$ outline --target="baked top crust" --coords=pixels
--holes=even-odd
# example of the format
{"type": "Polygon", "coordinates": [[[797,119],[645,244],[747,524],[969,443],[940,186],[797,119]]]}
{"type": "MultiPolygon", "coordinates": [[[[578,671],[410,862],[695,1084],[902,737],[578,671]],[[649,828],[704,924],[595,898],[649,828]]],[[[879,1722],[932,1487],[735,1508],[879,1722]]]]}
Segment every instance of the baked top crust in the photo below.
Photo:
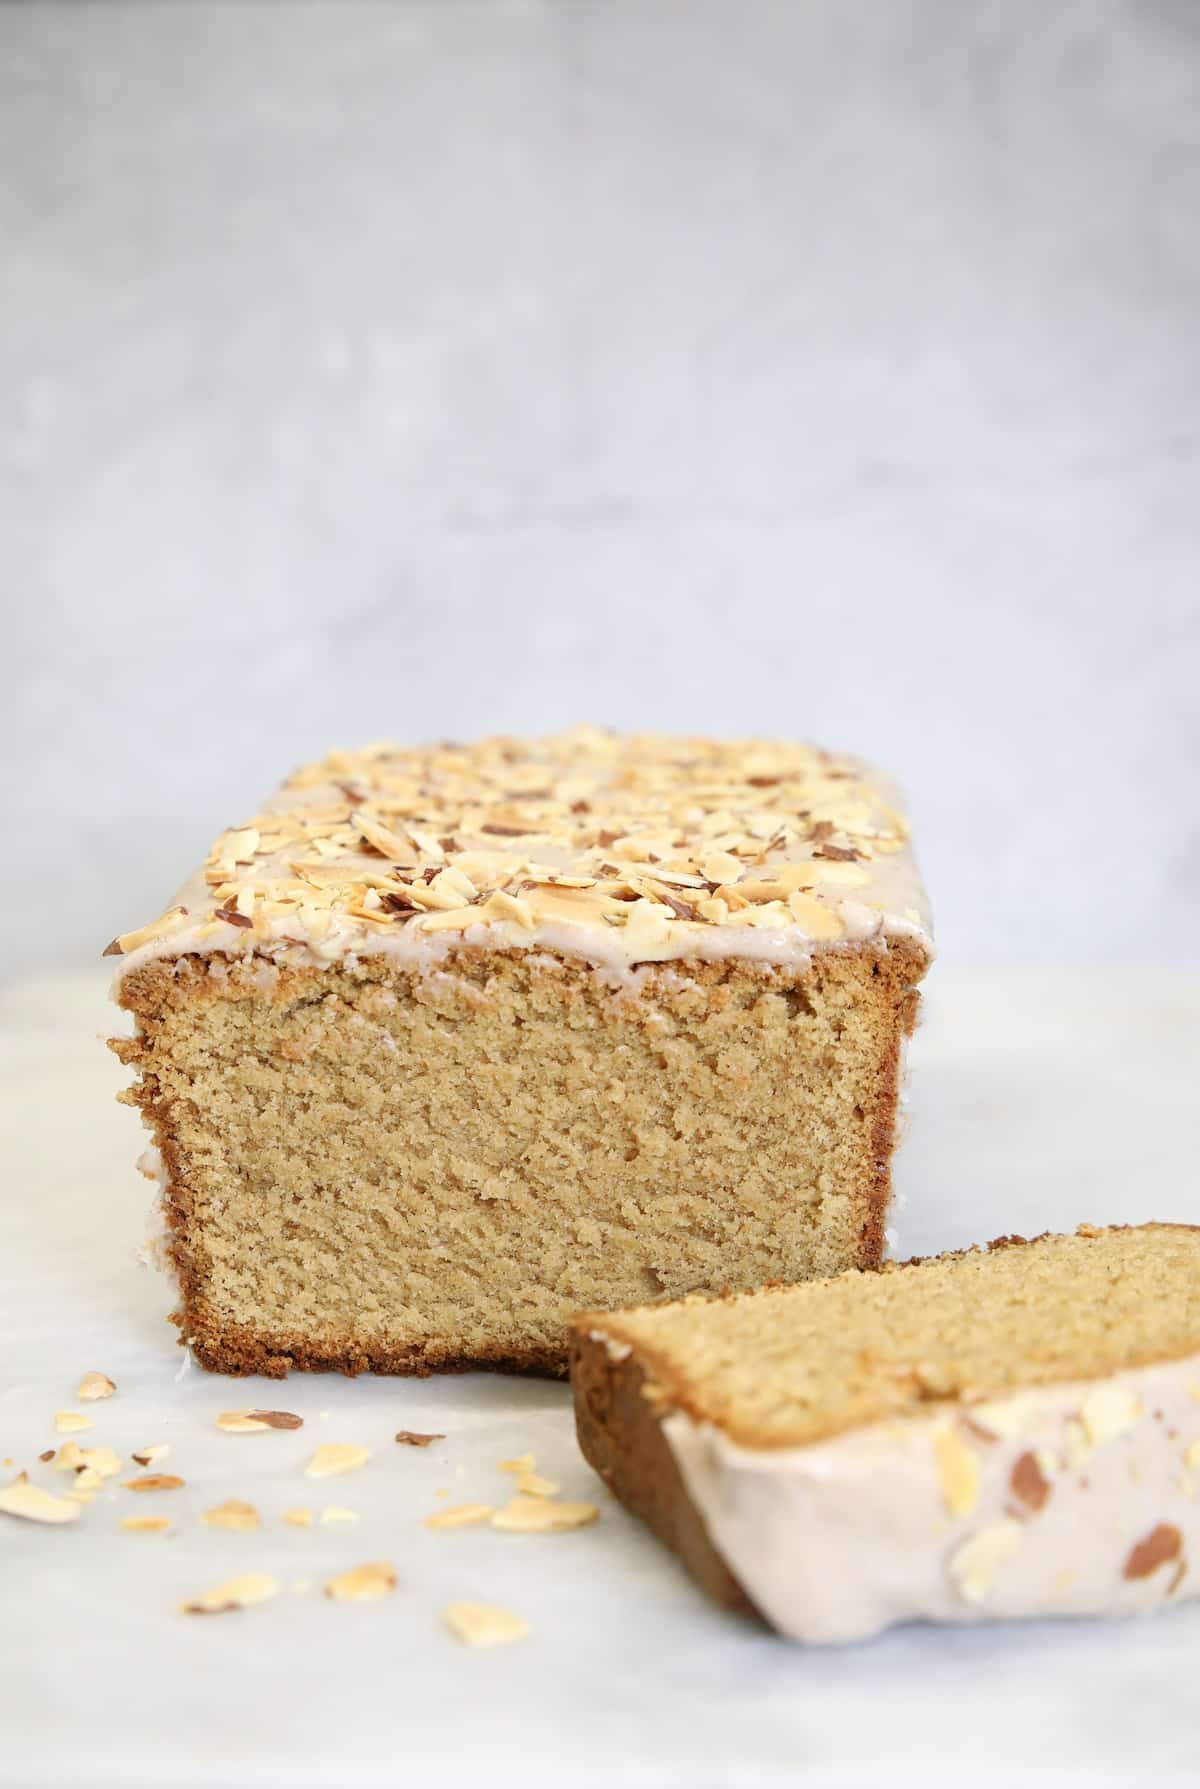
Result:
{"type": "Polygon", "coordinates": [[[153,958],[194,954],[253,954],[323,963],[381,951],[409,962],[436,962],[458,943],[546,949],[619,970],[639,962],[744,957],[802,968],[814,951],[903,938],[933,956],[928,905],[909,845],[909,828],[889,780],[857,760],[796,743],[611,732],[582,727],[536,740],[495,736],[473,744],[406,748],[387,743],[330,756],[298,771],[246,822],[219,835],[204,865],[159,918],[114,940],[107,952],[123,957],[122,971],[153,958]]]}

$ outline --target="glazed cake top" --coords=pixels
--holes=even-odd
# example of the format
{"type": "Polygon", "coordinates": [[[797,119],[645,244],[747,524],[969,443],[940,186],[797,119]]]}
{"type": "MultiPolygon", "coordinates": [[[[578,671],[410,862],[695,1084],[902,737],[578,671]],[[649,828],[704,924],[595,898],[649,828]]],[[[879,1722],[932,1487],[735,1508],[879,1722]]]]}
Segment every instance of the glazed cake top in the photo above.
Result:
{"type": "Polygon", "coordinates": [[[795,743],[616,733],[582,727],[541,739],[489,738],[474,744],[405,748],[386,743],[330,756],[295,773],[253,818],[221,834],[201,869],[161,917],[112,941],[123,973],[153,957],[247,953],[321,963],[380,951],[407,960],[437,960],[458,943],[544,948],[616,968],[675,959],[739,957],[801,965],[813,952],[874,939],[910,939],[931,956],[929,913],[893,788],[861,762],[795,743]]]}

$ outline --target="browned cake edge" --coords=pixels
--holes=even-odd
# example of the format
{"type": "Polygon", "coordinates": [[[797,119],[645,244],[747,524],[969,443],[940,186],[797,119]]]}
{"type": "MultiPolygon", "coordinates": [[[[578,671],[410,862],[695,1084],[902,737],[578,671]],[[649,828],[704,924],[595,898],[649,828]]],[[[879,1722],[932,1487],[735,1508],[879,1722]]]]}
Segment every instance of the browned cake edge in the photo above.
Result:
{"type": "MultiPolygon", "coordinates": [[[[166,1172],[163,1212],[166,1228],[164,1254],[179,1287],[179,1303],[168,1319],[180,1330],[180,1345],[190,1347],[197,1362],[208,1370],[234,1376],[286,1377],[288,1371],[336,1371],[351,1376],[365,1372],[426,1378],[435,1372],[496,1371],[559,1378],[568,1375],[569,1342],[560,1351],[536,1347],[518,1354],[458,1353],[429,1341],[397,1349],[324,1346],[305,1336],[264,1338],[246,1326],[210,1319],[203,1293],[204,1277],[197,1260],[203,1252],[192,1246],[192,1204],[167,1111],[144,1079],[118,1098],[138,1108],[152,1133],[166,1172]]],[[[929,964],[924,951],[902,942],[874,955],[873,974],[893,981],[895,1022],[879,1070],[879,1093],[872,1138],[873,1175],[864,1195],[859,1266],[878,1268],[883,1255],[900,1089],[902,1043],[915,1029],[921,999],[917,983],[929,964]]],[[[128,978],[121,990],[120,1006],[144,1019],[152,1018],[178,965],[152,964],[128,978]]],[[[152,1056],[142,1040],[113,1038],[109,1044],[124,1064],[149,1068],[152,1056]]],[[[167,999],[216,997],[206,974],[192,981],[186,994],[172,986],[167,999]]],[[[320,980],[320,969],[301,968],[284,972],[290,978],[320,980]]],[[[183,958],[180,963],[206,968],[205,959],[183,958]]],[[[701,973],[712,973],[716,965],[691,965],[701,973]]]]}
{"type": "Polygon", "coordinates": [[[645,1370],[634,1355],[614,1360],[603,1338],[597,1339],[582,1325],[572,1331],[570,1365],[578,1441],[584,1456],[621,1502],[675,1552],[703,1590],[722,1607],[764,1619],[712,1543],[704,1523],[689,1496],[647,1390],[645,1370]]]}

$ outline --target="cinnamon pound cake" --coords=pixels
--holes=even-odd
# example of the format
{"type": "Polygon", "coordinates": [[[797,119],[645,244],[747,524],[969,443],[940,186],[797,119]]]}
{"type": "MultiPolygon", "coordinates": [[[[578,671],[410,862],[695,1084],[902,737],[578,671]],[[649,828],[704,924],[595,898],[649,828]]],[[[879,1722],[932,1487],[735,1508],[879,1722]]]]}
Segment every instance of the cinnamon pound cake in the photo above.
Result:
{"type": "Polygon", "coordinates": [[[572,1369],[581,1448],[619,1497],[671,1547],[718,1602],[758,1614],[787,1636],[806,1642],[854,1641],[908,1619],[962,1622],[998,1617],[1146,1611],[1200,1593],[1200,1228],[1153,1225],[999,1241],[981,1249],[712,1301],[696,1300],[575,1320],[572,1369]]]}
{"type": "Polygon", "coordinates": [[[563,1373],[570,1313],[878,1264],[883,1240],[901,1049],[932,948],[925,904],[893,792],[858,763],[797,744],[613,735],[589,729],[547,739],[339,753],[299,773],[249,821],[219,837],[205,865],[160,918],[108,947],[121,958],[116,997],[135,1018],[135,1035],[113,1045],[139,1077],[129,1095],[154,1133],[165,1224],[160,1247],[181,1288],[177,1323],[203,1365],[228,1372],[337,1368],[411,1373],[488,1366],[563,1373]]]}

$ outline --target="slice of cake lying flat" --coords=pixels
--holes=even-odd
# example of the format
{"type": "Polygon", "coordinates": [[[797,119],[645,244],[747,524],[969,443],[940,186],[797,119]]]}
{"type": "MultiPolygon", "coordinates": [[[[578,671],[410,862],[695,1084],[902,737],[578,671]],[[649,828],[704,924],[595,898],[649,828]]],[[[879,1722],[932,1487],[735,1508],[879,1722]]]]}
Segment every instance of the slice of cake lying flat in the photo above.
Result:
{"type": "Polygon", "coordinates": [[[218,839],[204,867],[161,918],[109,946],[121,958],[117,999],[135,1018],[135,1035],[114,1045],[139,1076],[130,1095],[153,1130],[163,1187],[163,1251],[180,1284],[179,1326],[203,1365],[230,1372],[331,1368],[415,1373],[486,1365],[563,1373],[570,1313],[877,1264],[882,1250],[901,1052],[931,948],[923,897],[891,790],[854,762],[797,745],[618,735],[582,729],[556,738],[339,753],[297,774],[258,814],[218,839]]]}
{"type": "Polygon", "coordinates": [[[581,1448],[618,1496],[671,1547],[718,1602],[760,1615],[786,1636],[811,1643],[857,1641],[901,1621],[1137,1612],[1200,1594],[1200,1228],[1153,1225],[997,1242],[979,1250],[712,1301],[696,1300],[575,1320],[572,1369],[581,1448]]]}

